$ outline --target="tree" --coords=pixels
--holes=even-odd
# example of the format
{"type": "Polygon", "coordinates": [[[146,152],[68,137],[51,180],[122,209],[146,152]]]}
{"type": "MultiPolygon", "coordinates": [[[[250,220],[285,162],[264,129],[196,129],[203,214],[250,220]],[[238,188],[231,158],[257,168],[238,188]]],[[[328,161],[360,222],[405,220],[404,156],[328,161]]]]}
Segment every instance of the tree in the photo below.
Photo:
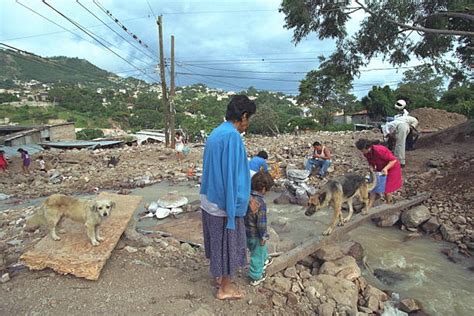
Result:
{"type": "Polygon", "coordinates": [[[403,99],[409,102],[409,108],[430,107],[438,107],[437,102],[442,94],[444,77],[436,73],[432,66],[424,64],[404,72],[403,83],[399,85],[396,91],[397,99],[403,99]]]}
{"type": "MultiPolygon", "coordinates": [[[[374,56],[381,55],[393,65],[401,65],[407,63],[412,55],[430,60],[434,63],[444,63],[446,55],[456,47],[456,54],[465,67],[469,68],[473,61],[472,53],[474,34],[474,6],[470,0],[408,0],[404,1],[392,0],[381,1],[361,0],[354,0],[354,6],[348,6],[350,1],[302,0],[283,0],[280,9],[285,15],[285,27],[294,31],[294,42],[298,43],[312,32],[316,33],[319,39],[336,39],[338,47],[350,61],[344,68],[345,72],[352,75],[357,74],[360,66],[367,65],[374,56]],[[349,33],[347,29],[349,22],[353,22],[351,15],[357,11],[365,13],[355,34],[349,33]]],[[[341,55],[334,55],[330,58],[334,60],[340,59],[341,55]]]]}
{"type": "MultiPolygon", "coordinates": [[[[297,99],[299,103],[308,104],[315,104],[319,106],[327,107],[340,108],[340,109],[351,108],[356,99],[356,98],[348,92],[352,87],[352,76],[344,73],[344,61],[342,64],[334,61],[336,59],[326,59],[323,57],[319,57],[321,63],[319,69],[308,72],[304,79],[301,81],[299,89],[300,93],[297,99]]],[[[336,51],[332,56],[340,54],[340,51],[336,51]]]]}
{"type": "Polygon", "coordinates": [[[322,127],[325,128],[334,123],[334,108],[330,107],[325,107],[321,108],[313,109],[313,115],[317,120],[322,127]]]}
{"type": "Polygon", "coordinates": [[[371,91],[369,91],[368,95],[362,98],[361,102],[364,107],[372,117],[379,119],[385,117],[395,114],[394,103],[395,105],[396,99],[393,90],[388,86],[383,87],[374,86],[371,91]]]}
{"type": "Polygon", "coordinates": [[[449,111],[460,113],[467,116],[469,118],[474,118],[474,85],[467,83],[461,86],[451,89],[445,92],[440,101],[444,108],[445,108],[449,111]]]}

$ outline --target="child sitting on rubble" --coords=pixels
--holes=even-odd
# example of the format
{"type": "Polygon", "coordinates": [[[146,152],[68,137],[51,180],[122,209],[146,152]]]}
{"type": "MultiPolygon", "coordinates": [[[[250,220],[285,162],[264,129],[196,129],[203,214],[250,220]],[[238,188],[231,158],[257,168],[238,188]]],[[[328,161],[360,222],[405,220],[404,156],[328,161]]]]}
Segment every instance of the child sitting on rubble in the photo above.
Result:
{"type": "Polygon", "coordinates": [[[260,152],[249,161],[250,176],[252,177],[254,175],[260,170],[263,168],[264,172],[268,172],[268,163],[267,165],[268,154],[266,151],[262,150],[260,152]]]}
{"type": "Polygon", "coordinates": [[[250,284],[256,286],[263,282],[266,278],[265,273],[265,268],[273,262],[268,255],[268,250],[267,241],[269,238],[267,231],[267,211],[266,204],[264,200],[264,196],[271,188],[275,184],[269,173],[261,170],[252,177],[251,181],[252,197],[258,201],[259,205],[258,211],[253,211],[249,208],[245,217],[245,222],[247,241],[247,246],[250,251],[250,263],[248,275],[251,280],[250,284]]]}

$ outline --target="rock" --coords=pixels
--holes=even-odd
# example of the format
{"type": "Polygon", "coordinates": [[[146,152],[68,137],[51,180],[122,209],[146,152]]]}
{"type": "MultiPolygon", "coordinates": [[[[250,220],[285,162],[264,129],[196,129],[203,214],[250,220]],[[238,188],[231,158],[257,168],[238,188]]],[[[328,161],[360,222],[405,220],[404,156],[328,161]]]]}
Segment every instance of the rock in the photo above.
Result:
{"type": "Polygon", "coordinates": [[[329,298],[334,300],[337,304],[337,306],[348,306],[354,315],[357,311],[358,293],[357,286],[353,283],[347,280],[333,276],[325,274],[321,274],[312,277],[307,283],[307,287],[312,287],[315,289],[315,293],[319,293],[322,299],[323,295],[329,298]]]}
{"type": "Polygon", "coordinates": [[[274,203],[277,204],[290,204],[291,197],[288,192],[283,192],[280,196],[274,199],[274,203]]]}
{"type": "Polygon", "coordinates": [[[403,224],[407,227],[417,228],[419,225],[427,221],[431,216],[431,215],[428,208],[427,207],[423,205],[419,205],[419,206],[409,209],[405,211],[401,214],[401,220],[403,224]]]}
{"type": "Polygon", "coordinates": [[[129,246],[126,246],[124,249],[129,253],[135,253],[139,250],[137,248],[129,246]]]}
{"type": "Polygon", "coordinates": [[[364,255],[364,250],[361,244],[357,242],[353,241],[348,241],[340,243],[339,242],[339,246],[344,254],[347,255],[354,257],[355,260],[356,258],[356,261],[360,261],[363,259],[364,255]]]}
{"type": "Polygon", "coordinates": [[[14,239],[14,240],[7,241],[7,244],[11,246],[17,246],[21,245],[23,241],[18,239],[14,239]]]}
{"type": "Polygon", "coordinates": [[[287,175],[287,178],[290,180],[297,181],[297,182],[306,180],[309,177],[310,173],[309,171],[305,170],[290,169],[286,171],[287,175]]]}
{"type": "Polygon", "coordinates": [[[365,300],[365,306],[373,312],[377,312],[381,309],[383,308],[383,302],[387,300],[388,300],[388,295],[384,292],[370,285],[367,285],[367,286],[363,293],[363,296],[365,300]]]}
{"type": "Polygon", "coordinates": [[[415,233],[409,233],[408,235],[404,236],[403,242],[406,242],[412,240],[417,239],[423,236],[422,233],[418,232],[413,232],[415,233]]]}
{"type": "Polygon", "coordinates": [[[455,228],[448,224],[442,224],[440,227],[440,231],[444,240],[451,242],[455,242],[461,239],[462,235],[462,234],[455,229],[455,228]]]}
{"type": "Polygon", "coordinates": [[[425,164],[430,168],[436,168],[440,167],[440,162],[435,160],[427,160],[429,161],[425,164]]]}
{"type": "Polygon", "coordinates": [[[188,204],[188,199],[184,196],[172,193],[168,193],[157,201],[158,206],[164,208],[172,209],[173,208],[178,208],[188,204]]]}
{"type": "Polygon", "coordinates": [[[390,286],[398,282],[408,279],[408,275],[405,274],[392,271],[383,269],[375,269],[374,271],[374,275],[382,282],[390,286]]]}
{"type": "Polygon", "coordinates": [[[309,279],[312,275],[309,271],[305,270],[303,272],[302,270],[299,274],[300,278],[303,279],[309,279]]]}
{"type": "Polygon", "coordinates": [[[161,254],[155,247],[151,246],[147,246],[145,249],[145,254],[156,257],[161,257],[161,254]]]}
{"type": "Polygon", "coordinates": [[[321,316],[331,316],[333,315],[335,311],[335,307],[333,304],[329,303],[325,303],[318,306],[318,315],[321,316]]]}
{"type": "Polygon", "coordinates": [[[329,261],[324,263],[321,267],[319,271],[320,274],[326,274],[343,278],[347,280],[353,281],[361,276],[361,271],[356,262],[354,258],[350,256],[345,256],[341,258],[334,261],[329,261]]]}
{"type": "Polygon", "coordinates": [[[294,306],[298,304],[299,300],[298,301],[298,296],[294,293],[291,292],[287,294],[287,302],[289,305],[293,305],[294,306]]]}
{"type": "Polygon", "coordinates": [[[306,257],[299,261],[300,264],[306,267],[310,268],[314,267],[313,266],[314,261],[315,261],[313,257],[309,256],[306,257]]]}
{"type": "Polygon", "coordinates": [[[421,225],[422,230],[425,232],[429,234],[434,233],[439,229],[440,225],[436,217],[432,216],[428,221],[421,225]]]}
{"type": "Polygon", "coordinates": [[[195,250],[194,249],[190,244],[186,243],[182,243],[180,246],[180,248],[184,251],[188,253],[195,253],[195,250]]]}
{"type": "Polygon", "coordinates": [[[335,244],[331,244],[331,245],[324,246],[315,252],[315,256],[319,259],[325,261],[332,261],[341,258],[345,255],[342,250],[339,246],[335,244]]]}
{"type": "Polygon", "coordinates": [[[10,277],[9,273],[5,273],[1,276],[0,280],[0,284],[1,282],[2,284],[7,282],[10,281],[10,277]]]}
{"type": "Polygon", "coordinates": [[[402,211],[390,214],[384,214],[373,217],[372,220],[378,227],[390,227],[394,225],[399,221],[401,212],[402,211]]]}
{"type": "Polygon", "coordinates": [[[153,244],[153,240],[151,238],[147,237],[140,233],[138,233],[133,226],[128,226],[123,235],[123,238],[128,242],[126,243],[137,247],[145,247],[153,244]]]}
{"type": "Polygon", "coordinates": [[[407,299],[402,299],[398,304],[398,308],[403,311],[407,313],[410,313],[415,312],[422,309],[423,308],[421,303],[417,300],[412,298],[405,298],[407,299]]]}
{"type": "Polygon", "coordinates": [[[459,224],[463,225],[467,224],[467,221],[465,217],[460,215],[456,216],[453,220],[453,222],[459,224]]]}
{"type": "Polygon", "coordinates": [[[273,293],[272,298],[272,302],[274,306],[276,306],[280,307],[285,305],[287,300],[285,296],[282,295],[277,293],[273,293]]]}
{"type": "Polygon", "coordinates": [[[291,280],[288,279],[283,277],[277,277],[275,278],[274,278],[271,288],[275,291],[282,294],[285,294],[289,292],[291,288],[292,282],[291,284],[291,280]]]}
{"type": "Polygon", "coordinates": [[[298,276],[295,266],[287,268],[284,272],[284,276],[287,278],[297,279],[298,277],[298,276]]]}
{"type": "Polygon", "coordinates": [[[3,200],[9,199],[10,197],[11,196],[6,194],[0,193],[0,201],[3,200]]]}

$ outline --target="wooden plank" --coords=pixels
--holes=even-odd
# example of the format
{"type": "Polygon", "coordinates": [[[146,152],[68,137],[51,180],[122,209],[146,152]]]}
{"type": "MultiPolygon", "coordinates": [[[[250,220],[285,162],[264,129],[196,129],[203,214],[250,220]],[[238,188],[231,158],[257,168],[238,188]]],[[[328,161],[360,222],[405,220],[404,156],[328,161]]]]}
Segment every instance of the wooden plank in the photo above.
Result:
{"type": "Polygon", "coordinates": [[[116,208],[112,210],[111,216],[103,221],[100,227],[101,236],[106,239],[97,246],[92,246],[87,236],[85,226],[65,219],[61,226],[65,229],[66,233],[60,235],[61,241],[53,241],[48,234],[36,244],[33,248],[22,255],[21,259],[31,270],[41,270],[46,268],[50,268],[59,273],[64,274],[70,274],[92,280],[96,280],[99,278],[101,271],[119,240],[134,212],[141,202],[142,197],[130,195],[126,196],[102,192],[97,199],[108,199],[116,202],[116,208]]]}
{"type": "Polygon", "coordinates": [[[391,214],[411,207],[420,204],[429,197],[429,193],[420,193],[412,198],[389,205],[386,204],[375,207],[370,210],[368,215],[358,214],[348,223],[341,227],[336,228],[330,236],[318,236],[310,239],[293,249],[274,259],[273,264],[269,266],[266,272],[268,276],[270,276],[290,266],[294,265],[299,261],[315,252],[322,247],[338,240],[342,236],[348,232],[362,225],[376,215],[391,214]]]}

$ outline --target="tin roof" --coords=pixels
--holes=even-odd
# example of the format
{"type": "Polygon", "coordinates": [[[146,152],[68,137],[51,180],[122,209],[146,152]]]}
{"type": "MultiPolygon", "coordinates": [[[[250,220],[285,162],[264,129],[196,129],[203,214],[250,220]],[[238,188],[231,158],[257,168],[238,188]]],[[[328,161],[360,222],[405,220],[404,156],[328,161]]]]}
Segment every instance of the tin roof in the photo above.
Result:
{"type": "Polygon", "coordinates": [[[5,157],[9,159],[16,156],[20,157],[20,153],[17,151],[20,147],[21,148],[27,151],[30,155],[35,154],[44,150],[42,147],[36,144],[23,144],[25,145],[11,146],[0,146],[0,150],[3,150],[5,153],[5,157]]]}
{"type": "Polygon", "coordinates": [[[87,141],[78,140],[74,141],[67,141],[49,142],[45,142],[38,144],[45,148],[59,148],[63,149],[84,148],[88,148],[92,149],[99,148],[105,148],[114,146],[119,145],[123,143],[123,141],[87,141]]]}

